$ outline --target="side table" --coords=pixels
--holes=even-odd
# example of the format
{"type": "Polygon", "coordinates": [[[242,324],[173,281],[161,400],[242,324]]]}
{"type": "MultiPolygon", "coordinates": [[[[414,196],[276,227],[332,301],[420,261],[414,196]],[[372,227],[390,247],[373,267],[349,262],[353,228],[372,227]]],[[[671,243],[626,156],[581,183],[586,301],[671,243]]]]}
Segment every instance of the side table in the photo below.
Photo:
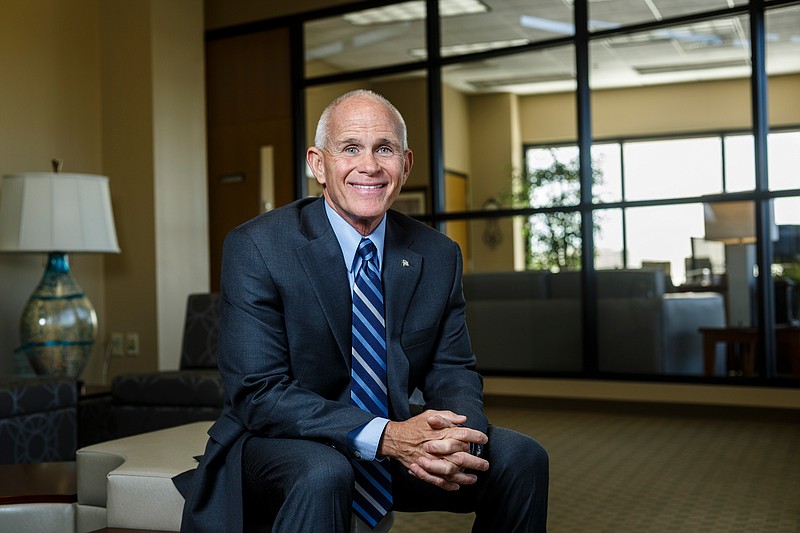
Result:
{"type": "MultiPolygon", "coordinates": [[[[704,363],[705,375],[710,376],[714,375],[716,348],[717,343],[724,343],[727,347],[727,355],[726,370],[732,372],[730,361],[738,355],[741,362],[740,368],[743,376],[751,376],[756,375],[756,367],[755,362],[758,350],[758,329],[748,327],[724,327],[722,328],[700,328],[699,330],[703,337],[704,363]]],[[[776,353],[779,371],[790,373],[793,378],[800,378],[800,326],[777,325],[775,329],[776,343],[776,353]]]]}
{"type": "Polygon", "coordinates": [[[30,464],[16,464],[0,465],[0,505],[23,503],[72,503],[77,502],[76,464],[73,460],[66,462],[54,462],[30,464]]]}
{"type": "Polygon", "coordinates": [[[0,514],[1,518],[0,531],[36,531],[42,533],[70,533],[75,531],[75,503],[77,499],[76,465],[75,461],[0,465],[0,514]]]}

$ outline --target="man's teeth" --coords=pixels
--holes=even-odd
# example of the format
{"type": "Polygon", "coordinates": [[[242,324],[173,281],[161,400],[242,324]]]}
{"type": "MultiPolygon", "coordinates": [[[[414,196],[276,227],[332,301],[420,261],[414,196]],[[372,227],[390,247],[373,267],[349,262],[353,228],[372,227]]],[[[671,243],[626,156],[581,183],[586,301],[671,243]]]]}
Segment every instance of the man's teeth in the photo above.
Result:
{"type": "Polygon", "coordinates": [[[383,185],[355,185],[354,183],[353,187],[361,189],[367,189],[369,190],[374,189],[378,189],[383,187],[383,185]]]}

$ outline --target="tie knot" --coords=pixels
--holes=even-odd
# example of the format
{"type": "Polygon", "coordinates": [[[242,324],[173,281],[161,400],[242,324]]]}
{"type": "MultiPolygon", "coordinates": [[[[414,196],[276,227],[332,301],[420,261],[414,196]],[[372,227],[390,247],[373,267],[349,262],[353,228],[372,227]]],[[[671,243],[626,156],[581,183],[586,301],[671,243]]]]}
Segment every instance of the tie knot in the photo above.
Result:
{"type": "Polygon", "coordinates": [[[359,244],[357,252],[361,258],[363,262],[369,262],[374,257],[376,252],[376,247],[369,238],[363,238],[359,244]]]}

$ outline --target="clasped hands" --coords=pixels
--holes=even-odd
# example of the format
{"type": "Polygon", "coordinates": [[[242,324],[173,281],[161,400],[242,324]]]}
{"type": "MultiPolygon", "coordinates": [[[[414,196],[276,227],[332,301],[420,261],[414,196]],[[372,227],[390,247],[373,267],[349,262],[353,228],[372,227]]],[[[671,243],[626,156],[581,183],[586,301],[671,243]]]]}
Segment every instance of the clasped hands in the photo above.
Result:
{"type": "Polygon", "coordinates": [[[409,469],[409,473],[417,478],[448,491],[458,490],[461,485],[471,485],[477,481],[477,476],[467,471],[486,471],[489,467],[488,461],[469,453],[471,443],[486,444],[489,438],[482,432],[461,426],[467,420],[465,416],[448,411],[427,410],[421,414],[401,422],[390,421],[386,427],[378,449],[379,455],[396,459],[409,469]]]}

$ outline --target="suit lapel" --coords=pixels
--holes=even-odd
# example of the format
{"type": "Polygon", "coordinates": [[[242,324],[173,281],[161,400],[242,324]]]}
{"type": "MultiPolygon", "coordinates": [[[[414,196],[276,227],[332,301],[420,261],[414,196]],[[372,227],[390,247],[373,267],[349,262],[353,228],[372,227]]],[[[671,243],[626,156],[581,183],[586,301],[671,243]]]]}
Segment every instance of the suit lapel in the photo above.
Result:
{"type": "MultiPolygon", "coordinates": [[[[301,230],[309,240],[298,248],[299,258],[328,321],[347,368],[351,367],[352,318],[350,286],[339,243],[325,215],[323,199],[306,206],[301,215],[301,230]]],[[[387,355],[389,396],[403,413],[407,413],[409,363],[402,350],[400,339],[403,323],[422,271],[423,256],[409,249],[413,239],[389,212],[387,220],[387,231],[384,249],[382,275],[384,291],[388,346],[387,355]]]]}
{"type": "Polygon", "coordinates": [[[306,207],[301,214],[301,229],[310,241],[298,248],[299,258],[326,317],[346,365],[350,369],[351,333],[351,297],[347,271],[345,267],[340,246],[325,214],[324,200],[320,199],[306,207]]]}

